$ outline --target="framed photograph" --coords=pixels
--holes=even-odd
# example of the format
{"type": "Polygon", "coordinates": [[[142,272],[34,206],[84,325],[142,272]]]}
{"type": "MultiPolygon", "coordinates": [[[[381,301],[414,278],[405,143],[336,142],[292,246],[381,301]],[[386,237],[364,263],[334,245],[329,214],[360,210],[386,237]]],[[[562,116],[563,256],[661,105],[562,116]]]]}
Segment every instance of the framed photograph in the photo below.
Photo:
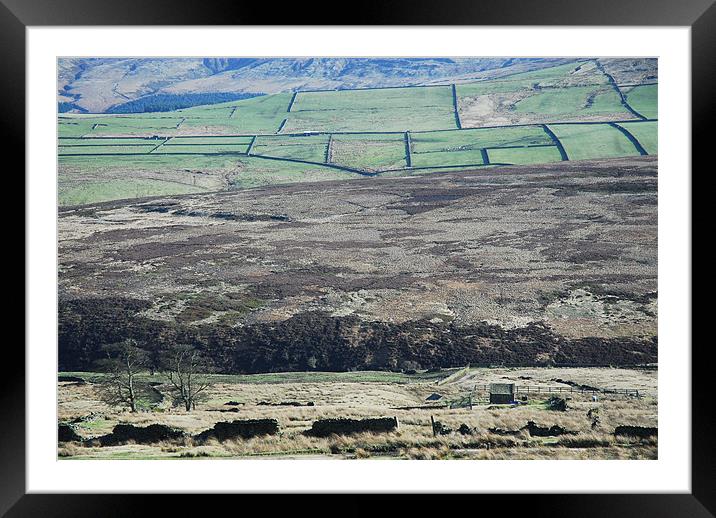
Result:
{"type": "Polygon", "coordinates": [[[712,516],[716,507],[706,352],[691,344],[691,187],[693,166],[705,153],[713,69],[716,10],[708,0],[674,4],[633,0],[539,5],[521,0],[490,8],[464,1],[441,7],[413,1],[370,6],[341,22],[216,1],[197,5],[2,0],[3,108],[7,155],[21,157],[25,196],[25,351],[6,346],[0,511],[10,516],[123,516],[142,508],[151,493],[466,493],[496,499],[513,511],[552,516],[712,516]]]}

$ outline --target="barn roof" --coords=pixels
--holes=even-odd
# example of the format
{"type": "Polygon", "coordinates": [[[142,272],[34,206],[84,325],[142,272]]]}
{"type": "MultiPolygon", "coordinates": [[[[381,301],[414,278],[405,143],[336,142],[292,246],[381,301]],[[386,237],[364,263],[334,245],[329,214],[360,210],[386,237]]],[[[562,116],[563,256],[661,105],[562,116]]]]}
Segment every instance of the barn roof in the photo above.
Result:
{"type": "Polygon", "coordinates": [[[490,383],[490,394],[513,394],[515,385],[514,383],[490,383]]]}

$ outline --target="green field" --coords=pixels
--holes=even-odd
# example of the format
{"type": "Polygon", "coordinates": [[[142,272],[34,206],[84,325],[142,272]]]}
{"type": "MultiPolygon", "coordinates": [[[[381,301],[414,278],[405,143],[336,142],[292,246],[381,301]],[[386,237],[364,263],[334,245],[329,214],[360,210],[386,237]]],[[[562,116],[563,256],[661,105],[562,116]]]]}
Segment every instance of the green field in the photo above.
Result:
{"type": "Polygon", "coordinates": [[[513,74],[490,80],[462,84],[458,84],[458,95],[479,95],[498,92],[513,91],[534,86],[547,87],[570,83],[591,84],[596,85],[608,83],[608,79],[602,73],[597,71],[593,63],[589,61],[579,61],[545,68],[532,71],[513,74]]]}
{"type": "Polygon", "coordinates": [[[193,154],[246,154],[249,145],[223,145],[219,144],[215,145],[207,145],[197,144],[195,145],[164,145],[156,149],[153,153],[158,154],[184,153],[193,154]]]}
{"type": "Polygon", "coordinates": [[[483,81],[457,85],[458,106],[463,127],[482,127],[494,125],[509,125],[535,123],[582,122],[630,119],[635,117],[622,103],[620,95],[603,70],[593,60],[577,62],[509,76],[490,81],[483,81]]]}
{"type": "Polygon", "coordinates": [[[58,120],[58,134],[62,137],[81,137],[91,132],[94,123],[89,120],[82,119],[78,116],[61,116],[58,120]]]}
{"type": "Polygon", "coordinates": [[[89,134],[90,136],[137,135],[147,136],[158,135],[162,135],[174,130],[178,124],[183,120],[179,117],[174,117],[170,118],[163,115],[156,118],[129,116],[121,115],[123,116],[109,116],[90,119],[89,121],[92,125],[89,134]]]}
{"type": "Polygon", "coordinates": [[[59,142],[59,146],[85,146],[89,147],[100,146],[149,146],[154,147],[162,143],[165,139],[135,138],[62,138],[59,142]]]}
{"type": "Polygon", "coordinates": [[[560,140],[570,160],[578,160],[627,156],[634,156],[640,154],[626,136],[617,129],[609,125],[602,124],[566,125],[550,124],[550,128],[560,140]]]}
{"type": "MultiPolygon", "coordinates": [[[[584,63],[568,63],[568,64],[550,67],[534,71],[510,75],[498,79],[473,83],[457,84],[457,93],[459,97],[477,96],[497,93],[516,92],[523,90],[532,90],[537,92],[546,87],[554,87],[563,83],[568,80],[583,67],[584,63]]],[[[583,74],[580,83],[586,83],[592,85],[602,85],[607,83],[606,77],[602,74],[583,74]]]]}
{"type": "Polygon", "coordinates": [[[646,122],[621,123],[620,125],[632,134],[639,142],[649,154],[658,154],[658,122],[654,121],[644,121],[646,122]]]}
{"type": "Polygon", "coordinates": [[[480,149],[472,150],[458,150],[447,152],[438,152],[412,153],[412,166],[421,168],[428,167],[456,166],[459,165],[483,165],[482,153],[480,149]]]}
{"type": "Polygon", "coordinates": [[[404,135],[400,134],[387,134],[333,135],[332,142],[331,162],[353,168],[363,169],[369,171],[383,171],[391,169],[399,169],[407,167],[404,135]]]}
{"type": "Polygon", "coordinates": [[[323,163],[325,160],[327,143],[328,145],[329,135],[318,135],[314,136],[284,136],[258,137],[252,150],[252,154],[309,161],[319,163],[323,163]]]}
{"type": "Polygon", "coordinates": [[[320,131],[324,132],[339,131],[394,131],[439,129],[456,127],[452,102],[452,90],[450,86],[441,87],[405,88],[394,88],[316,92],[300,92],[296,97],[283,132],[320,131]]]}
{"type": "Polygon", "coordinates": [[[105,201],[163,195],[186,194],[221,190],[227,188],[249,188],[267,185],[362,178],[354,173],[342,171],[319,164],[309,164],[290,162],[253,156],[217,154],[213,155],[165,155],[152,153],[148,155],[128,155],[119,157],[110,155],[84,156],[60,156],[59,163],[58,202],[60,206],[93,203],[105,201]]]}
{"type": "Polygon", "coordinates": [[[658,85],[654,84],[634,87],[628,90],[625,95],[628,103],[633,109],[642,115],[647,118],[654,119],[658,117],[658,105],[657,101],[658,95],[658,85]]]}
{"type": "Polygon", "coordinates": [[[516,155],[518,161],[512,162],[491,159],[491,161],[506,163],[534,163],[542,161],[540,157],[547,156],[542,147],[528,147],[535,146],[553,145],[552,141],[540,126],[519,126],[521,127],[472,129],[456,131],[415,133],[411,134],[412,146],[412,166],[417,167],[434,167],[458,165],[476,165],[485,164],[482,154],[483,149],[496,148],[508,146],[519,146],[523,148],[522,153],[497,153],[503,158],[516,155]],[[530,160],[530,155],[536,159],[530,160]]]}
{"type": "Polygon", "coordinates": [[[596,87],[590,86],[578,86],[567,88],[558,88],[540,91],[516,103],[515,108],[516,112],[549,115],[586,115],[623,113],[625,118],[630,116],[629,112],[621,103],[620,98],[614,89],[609,86],[600,86],[596,87]]]}
{"type": "Polygon", "coordinates": [[[152,145],[130,145],[126,146],[116,145],[105,145],[107,146],[95,145],[90,146],[84,145],[73,145],[71,146],[59,145],[59,154],[63,155],[82,154],[86,155],[101,154],[146,154],[152,151],[158,144],[152,145]]]}
{"type": "Polygon", "coordinates": [[[238,136],[208,137],[189,137],[177,136],[179,137],[174,137],[166,144],[171,145],[190,145],[201,144],[224,145],[249,145],[254,138],[251,136],[238,136]]]}
{"type": "Polygon", "coordinates": [[[100,155],[94,156],[64,156],[60,155],[58,161],[60,165],[77,172],[85,171],[93,174],[100,170],[107,169],[116,169],[120,171],[132,170],[147,171],[164,171],[176,169],[197,169],[208,170],[230,168],[234,166],[237,161],[236,157],[219,155],[213,156],[206,156],[201,154],[182,156],[161,155],[157,153],[117,157],[100,155]]]}
{"type": "Polygon", "coordinates": [[[195,107],[177,111],[186,118],[182,128],[189,131],[196,128],[214,128],[213,133],[222,134],[244,134],[273,133],[277,132],[286,114],[292,94],[285,93],[258,97],[233,102],[222,105],[212,105],[211,110],[204,107],[195,107]],[[218,110],[217,106],[225,106],[226,110],[218,110]],[[233,116],[229,116],[233,109],[233,116]]]}
{"type": "Polygon", "coordinates": [[[125,180],[117,179],[104,181],[84,182],[78,186],[70,186],[58,188],[58,196],[60,205],[76,205],[121,199],[146,197],[147,196],[187,194],[201,192],[205,190],[194,186],[173,182],[138,178],[125,180]]]}
{"type": "Polygon", "coordinates": [[[412,87],[373,89],[328,91],[322,92],[299,92],[290,112],[336,110],[346,111],[355,110],[383,110],[388,111],[421,107],[452,107],[452,95],[450,86],[414,88],[412,87]]]}
{"type": "Polygon", "coordinates": [[[487,150],[490,163],[502,163],[522,165],[536,163],[536,162],[545,163],[560,161],[561,156],[556,146],[551,146],[547,147],[515,148],[495,148],[487,150]]]}
{"type": "Polygon", "coordinates": [[[292,112],[282,132],[286,133],[310,131],[329,132],[361,132],[382,131],[399,132],[409,130],[422,130],[451,129],[456,128],[453,107],[422,107],[418,106],[411,108],[398,108],[391,110],[372,109],[330,110],[292,112]]]}
{"type": "Polygon", "coordinates": [[[231,179],[231,188],[247,188],[287,183],[353,179],[365,178],[354,173],[336,169],[319,164],[308,164],[261,158],[262,157],[252,155],[248,157],[239,157],[236,162],[239,172],[231,179]]]}
{"type": "Polygon", "coordinates": [[[456,84],[456,90],[458,97],[469,97],[476,96],[499,93],[516,92],[516,91],[533,89],[535,82],[532,80],[501,80],[497,81],[487,81],[476,83],[456,84]]]}
{"type": "Polygon", "coordinates": [[[437,151],[444,152],[455,151],[468,148],[473,149],[509,146],[524,146],[552,144],[551,140],[540,126],[521,126],[517,127],[472,129],[456,131],[411,133],[411,139],[416,153],[437,151]]]}
{"type": "MultiPolygon", "coordinates": [[[[561,160],[558,148],[541,126],[548,123],[563,144],[570,160],[636,155],[636,147],[617,129],[606,123],[615,120],[639,141],[648,154],[658,153],[656,122],[641,122],[622,105],[618,93],[592,59],[455,86],[460,124],[459,128],[451,85],[321,91],[289,92],[160,113],[109,114],[63,114],[58,117],[60,203],[80,203],[137,196],[225,188],[243,188],[269,184],[358,177],[356,173],[397,175],[410,173],[405,132],[410,134],[410,164],[417,174],[467,166],[487,166],[491,164],[535,164],[561,160]],[[161,177],[165,172],[195,174],[190,180],[161,177]],[[578,121],[590,124],[564,125],[559,121],[578,121]]],[[[657,85],[622,86],[621,91],[633,109],[649,119],[657,116],[657,85]]]]}
{"type": "Polygon", "coordinates": [[[155,114],[147,113],[124,115],[64,115],[60,117],[59,137],[116,135],[169,136],[184,134],[210,135],[233,134],[241,133],[251,135],[258,133],[276,133],[286,115],[291,94],[275,94],[208,106],[200,106],[155,114]]]}
{"type": "MultiPolygon", "coordinates": [[[[577,61],[577,62],[539,69],[534,71],[525,72],[504,77],[507,80],[536,80],[540,81],[547,80],[561,80],[582,69],[590,63],[586,61],[577,61]]],[[[606,82],[606,79],[601,79],[601,76],[596,76],[599,81],[606,82]]]]}

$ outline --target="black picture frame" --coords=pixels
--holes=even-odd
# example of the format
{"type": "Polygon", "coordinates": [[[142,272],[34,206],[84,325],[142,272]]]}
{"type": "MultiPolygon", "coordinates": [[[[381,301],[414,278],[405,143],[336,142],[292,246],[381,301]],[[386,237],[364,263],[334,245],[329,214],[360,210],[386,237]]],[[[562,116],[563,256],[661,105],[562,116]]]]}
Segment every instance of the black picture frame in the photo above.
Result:
{"type": "MultiPolygon", "coordinates": [[[[602,0],[597,2],[581,0],[506,0],[491,3],[464,0],[436,3],[423,0],[397,0],[356,5],[355,9],[333,18],[315,13],[338,13],[337,6],[321,0],[295,10],[265,2],[243,3],[225,0],[186,1],[174,0],[99,2],[95,0],[0,0],[0,49],[2,72],[0,82],[1,119],[4,152],[18,158],[16,169],[24,168],[25,112],[25,31],[28,26],[146,25],[344,25],[433,25],[690,26],[692,39],[692,170],[706,162],[708,130],[716,57],[716,7],[711,0],[602,0]]],[[[493,500],[495,513],[591,517],[603,516],[706,517],[716,514],[716,458],[714,447],[716,428],[711,418],[709,349],[712,345],[708,342],[692,347],[692,493],[684,494],[480,495],[480,512],[487,512],[486,500],[493,500]]],[[[0,392],[1,425],[0,430],[0,513],[9,516],[120,516],[148,513],[147,500],[162,498],[163,512],[186,504],[186,498],[139,495],[51,495],[25,494],[25,359],[23,351],[15,350],[16,357],[6,357],[0,392]]],[[[345,514],[360,515],[372,513],[369,497],[353,495],[340,504],[345,514]]],[[[407,513],[424,508],[424,499],[415,497],[400,506],[407,513]]],[[[294,512],[306,498],[297,495],[290,500],[294,512]]],[[[243,508],[260,502],[247,502],[241,495],[243,508]]],[[[313,502],[310,511],[319,512],[313,502]]],[[[332,504],[324,503],[329,513],[332,504]]]]}

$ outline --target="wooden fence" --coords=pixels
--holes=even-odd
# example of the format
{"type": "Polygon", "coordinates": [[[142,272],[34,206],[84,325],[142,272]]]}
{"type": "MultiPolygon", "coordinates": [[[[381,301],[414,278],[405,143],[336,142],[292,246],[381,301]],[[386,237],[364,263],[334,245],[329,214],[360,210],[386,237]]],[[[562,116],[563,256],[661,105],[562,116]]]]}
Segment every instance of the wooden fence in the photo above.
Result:
{"type": "MultiPolygon", "coordinates": [[[[640,397],[644,395],[639,389],[625,388],[601,388],[581,386],[542,386],[536,385],[532,386],[528,385],[515,385],[515,394],[530,394],[535,395],[571,393],[606,394],[618,394],[630,396],[640,397]]],[[[490,384],[474,385],[472,392],[474,393],[485,392],[489,393],[490,384]]]]}
{"type": "Polygon", "coordinates": [[[620,394],[628,396],[641,397],[640,391],[637,389],[623,388],[608,388],[580,387],[572,387],[574,386],[563,387],[519,386],[515,386],[515,393],[530,394],[574,393],[609,394],[620,394]]]}
{"type": "MultiPolygon", "coordinates": [[[[631,388],[605,388],[570,386],[565,387],[561,386],[554,387],[544,386],[515,386],[515,395],[517,400],[521,394],[535,397],[565,394],[604,394],[621,395],[640,398],[646,395],[645,391],[631,388]]],[[[470,392],[464,393],[452,399],[440,401],[433,404],[398,407],[392,408],[402,410],[421,410],[446,408],[450,409],[465,408],[472,409],[475,405],[489,404],[489,384],[475,385],[470,392]]]]}
{"type": "MultiPolygon", "coordinates": [[[[635,397],[639,398],[645,396],[644,392],[638,389],[626,388],[605,388],[570,386],[564,387],[536,386],[523,385],[521,386],[515,386],[515,399],[519,399],[520,396],[525,395],[535,397],[566,394],[590,394],[594,395],[601,394],[623,395],[629,397],[635,397]]],[[[475,385],[471,391],[445,403],[447,408],[472,408],[473,405],[481,404],[489,402],[489,384],[475,385]]]]}

